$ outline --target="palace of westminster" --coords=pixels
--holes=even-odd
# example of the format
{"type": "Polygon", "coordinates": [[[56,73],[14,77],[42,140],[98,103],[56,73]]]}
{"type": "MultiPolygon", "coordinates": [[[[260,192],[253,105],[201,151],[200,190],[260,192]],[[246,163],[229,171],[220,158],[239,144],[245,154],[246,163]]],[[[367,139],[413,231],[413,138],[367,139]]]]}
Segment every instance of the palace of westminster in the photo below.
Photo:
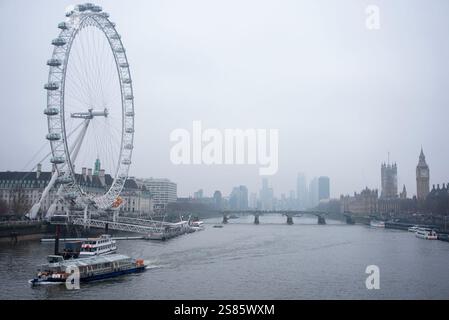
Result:
{"type": "Polygon", "coordinates": [[[375,215],[379,214],[390,217],[417,214],[428,214],[445,216],[449,214],[449,184],[435,185],[430,190],[430,171],[425,158],[422,147],[416,169],[416,195],[411,198],[407,198],[407,191],[404,184],[402,191],[398,194],[397,171],[397,164],[381,163],[381,191],[379,196],[378,190],[366,188],[359,193],[354,193],[354,196],[344,195],[340,196],[339,204],[341,213],[347,213],[365,215],[375,215]]]}

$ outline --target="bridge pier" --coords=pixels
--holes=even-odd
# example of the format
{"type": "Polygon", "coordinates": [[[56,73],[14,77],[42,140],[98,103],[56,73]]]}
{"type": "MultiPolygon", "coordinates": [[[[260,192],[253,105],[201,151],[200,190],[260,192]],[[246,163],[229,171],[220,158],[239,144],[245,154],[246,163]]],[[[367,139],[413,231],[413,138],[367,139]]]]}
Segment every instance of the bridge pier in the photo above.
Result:
{"type": "Polygon", "coordinates": [[[287,216],[287,224],[289,225],[293,225],[294,224],[293,221],[293,217],[288,215],[287,216]]]}
{"type": "Polygon", "coordinates": [[[226,214],[223,214],[223,219],[222,223],[225,224],[229,223],[228,222],[228,218],[226,214]]]}
{"type": "Polygon", "coordinates": [[[54,251],[54,255],[59,255],[59,247],[60,231],[60,225],[58,224],[56,225],[55,226],[56,230],[55,232],[55,236],[54,251]]]}
{"type": "Polygon", "coordinates": [[[346,223],[351,225],[355,224],[355,223],[354,219],[350,216],[346,216],[346,223]]]}
{"type": "Polygon", "coordinates": [[[258,225],[260,223],[259,219],[259,215],[255,215],[254,224],[258,225]]]}
{"type": "Polygon", "coordinates": [[[318,224],[321,225],[325,225],[326,223],[325,218],[321,216],[318,216],[318,224]]]}

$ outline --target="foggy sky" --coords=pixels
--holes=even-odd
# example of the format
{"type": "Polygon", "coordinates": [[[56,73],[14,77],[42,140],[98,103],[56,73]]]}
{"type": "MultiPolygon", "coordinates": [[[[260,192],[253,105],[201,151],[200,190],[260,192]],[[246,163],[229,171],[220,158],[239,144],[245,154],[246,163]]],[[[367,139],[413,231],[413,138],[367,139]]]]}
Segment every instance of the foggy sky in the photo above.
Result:
{"type": "MultiPolygon", "coordinates": [[[[410,0],[368,1],[357,0],[321,1],[228,0],[146,1],[97,1],[110,15],[122,37],[130,63],[135,93],[136,124],[135,147],[130,175],[140,177],[166,177],[178,183],[178,196],[186,196],[201,188],[209,195],[218,189],[228,196],[233,186],[247,185],[250,193],[260,190],[259,166],[176,166],[170,163],[170,131],[179,128],[192,129],[192,121],[201,120],[204,128],[279,129],[279,172],[269,179],[277,195],[295,190],[297,172],[304,172],[309,180],[315,176],[325,175],[331,178],[331,197],[359,191],[366,186],[380,188],[380,166],[390,152],[390,160],[398,163],[398,186],[406,185],[409,196],[416,193],[415,170],[422,144],[430,169],[431,183],[448,183],[449,152],[447,147],[449,110],[449,4],[448,0],[414,1],[410,0]],[[370,3],[380,6],[381,30],[370,31],[365,28],[365,9],[370,3]]],[[[57,0],[0,0],[0,63],[1,67],[0,170],[22,170],[34,153],[46,143],[47,124],[43,111],[46,105],[46,93],[43,86],[48,76],[46,61],[52,54],[51,40],[58,35],[57,24],[64,20],[65,7],[74,2],[57,0]]]]}

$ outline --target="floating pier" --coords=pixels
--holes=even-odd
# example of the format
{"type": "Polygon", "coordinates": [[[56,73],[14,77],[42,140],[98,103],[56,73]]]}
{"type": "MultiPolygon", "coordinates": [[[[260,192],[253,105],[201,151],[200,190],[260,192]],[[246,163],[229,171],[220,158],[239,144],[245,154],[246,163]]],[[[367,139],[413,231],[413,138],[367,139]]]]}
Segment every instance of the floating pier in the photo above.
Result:
{"type": "MultiPolygon", "coordinates": [[[[144,236],[132,236],[128,237],[112,237],[112,240],[140,240],[144,239],[144,236]]],[[[76,241],[86,241],[92,238],[60,238],[59,241],[65,242],[76,241]]],[[[56,241],[56,239],[50,238],[45,238],[41,239],[42,244],[43,243],[52,243],[56,241]]]]}

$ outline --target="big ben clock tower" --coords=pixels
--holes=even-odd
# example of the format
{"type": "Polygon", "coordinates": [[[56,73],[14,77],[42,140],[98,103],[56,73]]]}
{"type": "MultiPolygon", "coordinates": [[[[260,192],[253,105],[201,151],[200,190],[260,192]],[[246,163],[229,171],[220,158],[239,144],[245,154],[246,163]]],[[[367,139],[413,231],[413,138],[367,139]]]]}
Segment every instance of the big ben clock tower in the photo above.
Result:
{"type": "Polygon", "coordinates": [[[425,200],[429,192],[429,168],[425,160],[425,156],[421,147],[421,151],[418,164],[416,168],[416,172],[417,192],[417,199],[420,200],[425,200]]]}

